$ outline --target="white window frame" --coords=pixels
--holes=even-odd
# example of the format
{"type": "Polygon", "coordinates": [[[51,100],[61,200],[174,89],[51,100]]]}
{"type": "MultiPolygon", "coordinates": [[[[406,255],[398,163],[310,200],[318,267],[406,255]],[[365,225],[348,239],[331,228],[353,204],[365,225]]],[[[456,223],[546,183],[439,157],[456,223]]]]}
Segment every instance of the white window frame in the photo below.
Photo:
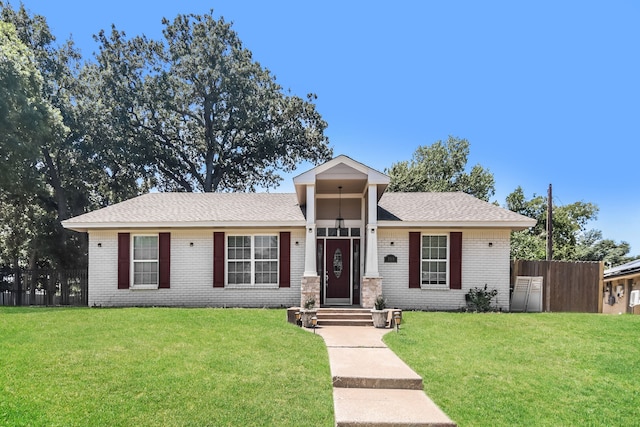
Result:
{"type": "Polygon", "coordinates": [[[278,288],[280,281],[280,237],[279,233],[272,234],[266,233],[239,234],[234,233],[225,235],[225,281],[226,287],[231,289],[236,288],[278,288]],[[251,241],[250,244],[250,258],[242,261],[248,261],[250,265],[250,283],[229,283],[229,266],[230,262],[235,262],[229,258],[229,237],[249,237],[251,241]],[[256,237],[275,237],[277,242],[276,249],[276,259],[256,259],[255,253],[256,245],[256,237]],[[256,262],[266,262],[276,262],[276,279],[275,283],[255,283],[256,267],[256,262]]]}
{"type": "Polygon", "coordinates": [[[427,289],[446,290],[450,288],[449,266],[450,264],[450,250],[451,248],[450,237],[448,233],[421,233],[420,242],[420,285],[422,289],[427,289]],[[424,247],[423,245],[424,237],[445,237],[446,241],[446,250],[445,269],[445,284],[435,284],[423,283],[423,262],[442,262],[442,259],[423,258],[423,251],[424,247]]]}
{"type": "Polygon", "coordinates": [[[130,289],[136,289],[140,290],[149,289],[158,289],[159,285],[159,238],[159,234],[155,233],[149,233],[145,234],[132,234],[130,241],[130,260],[131,264],[130,279],[131,284],[130,289]],[[157,256],[156,260],[135,260],[135,241],[137,237],[156,237],[156,252],[157,256]],[[144,263],[156,262],[156,284],[135,284],[135,263],[144,263]]]}

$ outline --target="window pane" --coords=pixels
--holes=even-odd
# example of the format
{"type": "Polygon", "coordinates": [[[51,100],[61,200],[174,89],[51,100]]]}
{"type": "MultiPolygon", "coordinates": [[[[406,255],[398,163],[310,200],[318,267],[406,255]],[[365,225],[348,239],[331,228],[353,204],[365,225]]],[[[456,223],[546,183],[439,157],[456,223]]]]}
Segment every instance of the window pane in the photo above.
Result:
{"type": "Polygon", "coordinates": [[[326,228],[318,228],[317,231],[317,236],[322,236],[320,237],[326,236],[326,228]]]}
{"type": "Polygon", "coordinates": [[[359,237],[360,235],[360,229],[358,228],[351,228],[351,236],[355,237],[359,237]]]}
{"type": "Polygon", "coordinates": [[[244,262],[239,261],[235,262],[228,262],[228,280],[229,284],[250,284],[250,263],[245,261],[244,262]]]}
{"type": "Polygon", "coordinates": [[[158,236],[134,236],[133,259],[136,260],[157,260],[158,256],[158,236]]]}
{"type": "Polygon", "coordinates": [[[157,285],[158,281],[158,263],[154,261],[155,262],[134,262],[133,266],[134,272],[134,285],[157,285]]]}
{"type": "Polygon", "coordinates": [[[255,266],[255,284],[277,284],[277,261],[256,261],[255,266]]]}
{"type": "Polygon", "coordinates": [[[277,254],[278,240],[277,236],[255,236],[255,259],[277,259],[277,254]]]}

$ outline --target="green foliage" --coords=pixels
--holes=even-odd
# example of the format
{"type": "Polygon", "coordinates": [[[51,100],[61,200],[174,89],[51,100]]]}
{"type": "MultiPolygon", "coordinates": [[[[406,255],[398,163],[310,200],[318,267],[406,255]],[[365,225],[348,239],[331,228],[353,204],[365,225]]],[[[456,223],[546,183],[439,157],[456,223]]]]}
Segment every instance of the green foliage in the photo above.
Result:
{"type": "MultiPolygon", "coordinates": [[[[57,238],[49,227],[57,228],[50,214],[51,196],[45,171],[45,160],[42,155],[44,148],[53,142],[58,135],[67,131],[60,111],[45,95],[46,84],[37,61],[38,56],[19,37],[20,32],[12,22],[0,21],[0,168],[2,172],[0,176],[0,264],[10,264],[16,266],[37,260],[35,248],[39,247],[41,253],[47,253],[52,259],[58,252],[48,250],[56,246],[51,242],[57,238]]],[[[6,10],[2,10],[2,16],[12,16],[6,10]]],[[[23,23],[24,17],[15,20],[23,23]]]]}
{"type": "Polygon", "coordinates": [[[485,283],[484,288],[473,287],[465,296],[465,301],[466,299],[468,309],[475,312],[484,312],[495,311],[496,309],[491,306],[492,301],[496,296],[498,292],[496,289],[490,290],[487,289],[487,285],[485,283]]]}
{"type": "Polygon", "coordinates": [[[179,15],[172,21],[164,20],[163,40],[150,40],[143,36],[128,39],[113,27],[109,35],[103,31],[96,37],[100,47],[97,66],[87,69],[91,80],[95,82],[96,99],[101,101],[100,115],[110,125],[115,124],[115,133],[106,128],[105,134],[117,134],[118,145],[127,147],[138,160],[155,172],[160,189],[186,191],[252,191],[259,187],[275,187],[280,181],[279,170],[290,172],[301,159],[316,162],[327,160],[332,155],[324,131],[327,125],[316,110],[313,102],[315,95],[309,94],[306,100],[286,94],[270,72],[253,59],[250,51],[243,46],[238,36],[223,19],[216,20],[210,15],[179,15]]]}
{"type": "Polygon", "coordinates": [[[374,306],[376,310],[384,310],[386,307],[386,299],[382,296],[384,295],[378,295],[374,303],[374,306]]]}
{"type": "Polygon", "coordinates": [[[311,297],[307,298],[307,299],[304,304],[304,308],[308,310],[313,309],[315,306],[316,302],[315,298],[311,297]]]}
{"type": "Polygon", "coordinates": [[[48,264],[65,269],[86,266],[86,236],[62,229],[60,222],[68,218],[136,196],[154,187],[162,190],[199,191],[229,190],[250,191],[259,186],[274,187],[280,180],[278,171],[291,171],[300,160],[319,162],[332,156],[324,131],[326,124],[316,110],[312,93],[306,100],[285,94],[269,71],[256,62],[228,24],[211,16],[179,15],[173,22],[165,21],[164,41],[153,41],[141,36],[128,40],[114,28],[110,35],[99,33],[100,51],[95,61],[82,61],[71,40],[58,45],[43,16],[30,14],[23,5],[16,9],[0,0],[0,206],[0,264],[48,264]]]}
{"type": "Polygon", "coordinates": [[[628,242],[623,241],[618,244],[613,239],[604,239],[601,231],[593,229],[580,234],[577,239],[576,254],[576,259],[582,261],[603,261],[607,264],[614,266],[626,263],[640,257],[632,257],[627,255],[630,251],[630,246],[628,242]]]}
{"type": "Polygon", "coordinates": [[[404,312],[401,333],[385,335],[384,342],[423,378],[426,394],[460,426],[620,426],[637,425],[637,412],[619,409],[636,407],[640,394],[637,383],[640,369],[637,359],[640,316],[605,316],[597,314],[557,313],[525,314],[489,314],[404,312]],[[616,399],[602,399],[613,395],[616,399]]]}
{"type": "Polygon", "coordinates": [[[461,139],[450,136],[446,142],[438,141],[430,146],[420,146],[415,152],[411,161],[404,161],[393,164],[387,172],[391,179],[388,191],[405,192],[452,192],[461,191],[486,201],[495,193],[495,184],[493,174],[478,164],[473,167],[469,173],[465,172],[469,151],[469,142],[465,139],[461,139]]]}
{"type": "MultiPolygon", "coordinates": [[[[526,200],[522,187],[517,187],[506,199],[506,207],[511,210],[537,220],[537,224],[530,229],[512,233],[511,242],[511,258],[518,259],[542,260],[546,259],[547,215],[547,197],[533,195],[532,199],[526,200]]],[[[589,222],[597,218],[598,208],[595,204],[583,202],[576,202],[566,205],[553,205],[553,260],[587,260],[582,257],[588,250],[579,248],[579,238],[587,232],[586,227],[589,222]]]]}
{"type": "Polygon", "coordinates": [[[4,392],[0,403],[0,425],[15,426],[238,426],[297,425],[332,426],[334,421],[331,376],[326,348],[321,338],[286,322],[285,310],[215,309],[158,309],[154,308],[110,309],[53,309],[0,307],[0,354],[0,383],[4,392]]]}

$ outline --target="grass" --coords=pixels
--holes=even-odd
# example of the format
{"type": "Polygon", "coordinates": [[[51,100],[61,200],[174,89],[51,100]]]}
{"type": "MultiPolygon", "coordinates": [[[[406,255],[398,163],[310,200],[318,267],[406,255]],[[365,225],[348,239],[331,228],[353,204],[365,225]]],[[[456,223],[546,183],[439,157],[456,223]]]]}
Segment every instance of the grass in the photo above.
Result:
{"type": "MultiPolygon", "coordinates": [[[[322,339],[285,322],[284,310],[136,308],[132,309],[12,308],[0,308],[0,425],[23,426],[75,426],[98,425],[121,426],[232,426],[279,425],[330,426],[334,424],[331,380],[327,352],[322,339]]],[[[478,314],[405,312],[401,332],[384,336],[388,346],[424,378],[426,393],[460,426],[508,426],[638,425],[637,403],[640,399],[640,316],[610,316],[583,314],[478,314]]]]}
{"type": "Polygon", "coordinates": [[[392,333],[385,335],[385,343],[423,378],[426,392],[459,426],[574,426],[578,425],[601,426],[638,425],[640,418],[636,409],[640,398],[640,316],[623,315],[617,316],[560,313],[548,314],[478,314],[405,312],[403,316],[403,325],[399,334],[392,333]]]}
{"type": "Polygon", "coordinates": [[[79,426],[98,425],[121,426],[174,426],[333,425],[332,385],[327,352],[322,339],[287,323],[284,310],[134,308],[130,309],[94,309],[0,308],[0,425],[23,426],[79,426]]]}

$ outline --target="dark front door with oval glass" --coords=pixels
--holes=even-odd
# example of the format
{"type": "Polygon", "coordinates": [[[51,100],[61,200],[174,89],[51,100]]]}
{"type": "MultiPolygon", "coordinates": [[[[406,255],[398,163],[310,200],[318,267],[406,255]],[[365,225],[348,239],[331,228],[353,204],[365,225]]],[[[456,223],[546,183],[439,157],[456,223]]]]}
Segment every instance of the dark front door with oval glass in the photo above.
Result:
{"type": "Polygon", "coordinates": [[[351,256],[350,240],[344,239],[331,240],[329,238],[326,242],[326,252],[325,267],[326,271],[325,278],[325,304],[351,304],[351,294],[350,290],[351,280],[351,265],[350,260],[351,256]]]}

